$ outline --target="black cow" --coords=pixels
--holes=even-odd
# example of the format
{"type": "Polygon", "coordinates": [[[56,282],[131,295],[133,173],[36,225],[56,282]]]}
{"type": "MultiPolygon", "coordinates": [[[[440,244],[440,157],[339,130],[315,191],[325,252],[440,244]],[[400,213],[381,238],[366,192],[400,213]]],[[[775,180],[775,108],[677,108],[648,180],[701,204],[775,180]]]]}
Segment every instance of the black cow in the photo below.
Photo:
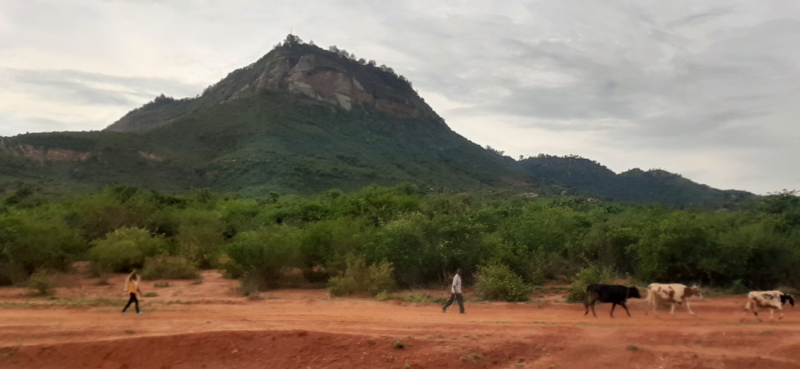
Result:
{"type": "Polygon", "coordinates": [[[598,301],[606,303],[612,303],[611,316],[613,319],[613,313],[617,304],[621,305],[626,311],[630,318],[630,314],[626,305],[627,298],[641,298],[639,291],[636,287],[629,287],[618,285],[592,284],[587,287],[587,300],[584,304],[586,309],[585,315],[588,315],[590,305],[593,314],[596,318],[594,307],[595,302],[598,301]]]}

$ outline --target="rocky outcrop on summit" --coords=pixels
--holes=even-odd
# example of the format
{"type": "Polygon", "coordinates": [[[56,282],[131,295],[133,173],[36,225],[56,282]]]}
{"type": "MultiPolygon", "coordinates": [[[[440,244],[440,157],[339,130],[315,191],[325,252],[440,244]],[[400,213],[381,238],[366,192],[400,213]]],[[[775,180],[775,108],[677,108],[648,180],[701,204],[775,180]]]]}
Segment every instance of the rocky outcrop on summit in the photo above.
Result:
{"type": "Polygon", "coordinates": [[[141,131],[167,124],[180,117],[192,112],[212,107],[233,100],[252,96],[263,91],[282,91],[306,96],[348,110],[358,107],[369,108],[400,117],[441,119],[417,94],[408,81],[387,70],[347,58],[339,54],[321,49],[313,45],[294,43],[277,47],[255,63],[233,72],[195,98],[176,100],[162,95],[152,102],[132,111],[106,129],[112,131],[141,131]]]}

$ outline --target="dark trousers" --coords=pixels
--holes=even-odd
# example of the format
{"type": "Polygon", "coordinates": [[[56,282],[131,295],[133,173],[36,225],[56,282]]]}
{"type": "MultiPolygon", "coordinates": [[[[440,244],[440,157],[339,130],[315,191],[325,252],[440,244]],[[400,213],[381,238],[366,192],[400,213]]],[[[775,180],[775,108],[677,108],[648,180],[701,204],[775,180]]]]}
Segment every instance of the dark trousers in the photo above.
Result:
{"type": "Polygon", "coordinates": [[[460,293],[453,293],[450,298],[443,307],[443,311],[444,311],[456,301],[458,302],[460,308],[460,312],[463,313],[465,312],[464,307],[463,299],[463,295],[460,293]]]}
{"type": "Polygon", "coordinates": [[[127,309],[131,304],[131,303],[135,303],[135,307],[137,314],[139,311],[139,309],[138,300],[135,293],[130,293],[130,298],[127,304],[122,311],[123,312],[125,312],[127,309]]]}

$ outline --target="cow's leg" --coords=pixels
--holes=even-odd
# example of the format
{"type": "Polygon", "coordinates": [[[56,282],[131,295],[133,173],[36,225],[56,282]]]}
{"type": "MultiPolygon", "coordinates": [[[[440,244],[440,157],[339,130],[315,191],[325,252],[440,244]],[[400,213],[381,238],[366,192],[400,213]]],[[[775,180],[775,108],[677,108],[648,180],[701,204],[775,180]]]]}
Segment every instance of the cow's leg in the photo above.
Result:
{"type": "Polygon", "coordinates": [[[587,299],[588,301],[585,302],[585,307],[586,311],[584,315],[588,315],[589,309],[590,306],[593,314],[596,318],[596,314],[594,310],[594,306],[597,300],[597,296],[593,294],[590,294],[587,299]]]}
{"type": "Polygon", "coordinates": [[[770,320],[773,320],[774,316],[774,309],[770,308],[770,320]]]}
{"type": "Polygon", "coordinates": [[[587,296],[587,300],[584,303],[585,308],[586,310],[584,315],[588,315],[589,310],[589,306],[594,304],[594,300],[595,301],[592,297],[593,296],[587,296]]]}
{"type": "Polygon", "coordinates": [[[671,315],[675,316],[674,315],[675,303],[673,302],[670,303],[671,307],[671,313],[670,311],[671,315]]]}
{"type": "Polygon", "coordinates": [[[625,301],[624,301],[619,304],[625,309],[628,316],[631,317],[631,315],[626,305],[625,301]]]}
{"type": "Polygon", "coordinates": [[[782,311],[782,307],[779,308],[780,316],[779,320],[782,320],[784,317],[784,313],[782,311]]]}
{"type": "Polygon", "coordinates": [[[694,315],[693,311],[692,311],[690,306],[689,301],[686,301],[687,309],[691,315],[694,315]]]}
{"type": "Polygon", "coordinates": [[[756,311],[757,307],[756,306],[752,301],[748,301],[748,302],[744,307],[743,315],[742,316],[739,322],[743,322],[746,316],[748,311],[750,311],[752,305],[753,311],[753,312],[758,319],[758,315],[756,311]]]}
{"type": "Polygon", "coordinates": [[[754,315],[755,315],[760,322],[763,322],[763,320],[759,317],[757,309],[757,307],[754,307],[753,310],[754,315]]]}
{"type": "Polygon", "coordinates": [[[612,308],[610,314],[611,318],[613,318],[613,313],[615,308],[617,304],[616,303],[612,303],[612,308]]]}

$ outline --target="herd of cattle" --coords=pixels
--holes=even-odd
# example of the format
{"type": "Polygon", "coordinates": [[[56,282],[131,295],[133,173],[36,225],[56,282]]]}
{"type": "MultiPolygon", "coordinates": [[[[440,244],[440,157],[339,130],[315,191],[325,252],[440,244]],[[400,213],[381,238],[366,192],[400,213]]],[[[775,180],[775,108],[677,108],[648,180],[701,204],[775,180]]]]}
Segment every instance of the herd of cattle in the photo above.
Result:
{"type": "MultiPolygon", "coordinates": [[[[584,304],[586,309],[585,316],[589,313],[589,307],[596,318],[594,306],[597,301],[608,303],[612,303],[611,314],[612,319],[616,305],[622,306],[630,317],[626,303],[629,298],[642,298],[638,288],[620,285],[592,284],[587,287],[587,300],[584,304]]],[[[702,294],[697,286],[690,287],[680,284],[661,284],[655,283],[648,286],[648,294],[645,301],[652,306],[654,313],[659,302],[671,304],[671,314],[674,314],[675,304],[681,305],[685,303],[689,313],[694,315],[688,300],[693,297],[702,298],[702,294]]],[[[753,291],[748,294],[748,300],[744,308],[743,320],[748,311],[752,311],[757,318],[762,321],[758,314],[759,309],[770,309],[770,319],[773,319],[775,310],[780,311],[780,319],[784,318],[783,307],[787,302],[794,306],[795,304],[793,296],[776,290],[777,291],[753,291]]]]}

